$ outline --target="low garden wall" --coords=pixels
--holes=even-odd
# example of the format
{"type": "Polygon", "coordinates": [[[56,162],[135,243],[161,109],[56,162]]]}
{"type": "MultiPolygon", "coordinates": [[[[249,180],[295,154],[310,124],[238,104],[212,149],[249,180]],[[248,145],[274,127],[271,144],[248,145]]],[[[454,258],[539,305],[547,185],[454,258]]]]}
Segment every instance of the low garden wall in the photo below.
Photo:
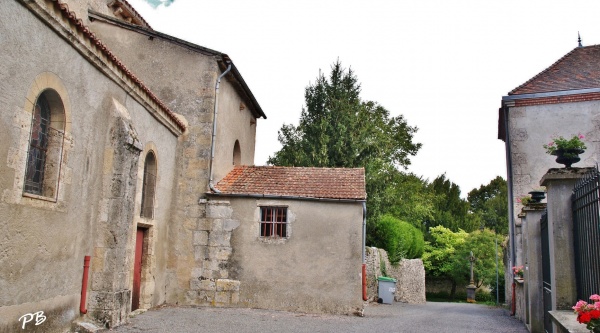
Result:
{"type": "Polygon", "coordinates": [[[395,301],[409,303],[425,303],[425,272],[423,264],[420,259],[401,260],[397,265],[391,265],[388,259],[387,251],[372,247],[366,247],[367,278],[367,294],[370,300],[376,301],[378,298],[378,293],[377,289],[378,283],[377,277],[382,276],[391,277],[397,279],[395,301]]]}

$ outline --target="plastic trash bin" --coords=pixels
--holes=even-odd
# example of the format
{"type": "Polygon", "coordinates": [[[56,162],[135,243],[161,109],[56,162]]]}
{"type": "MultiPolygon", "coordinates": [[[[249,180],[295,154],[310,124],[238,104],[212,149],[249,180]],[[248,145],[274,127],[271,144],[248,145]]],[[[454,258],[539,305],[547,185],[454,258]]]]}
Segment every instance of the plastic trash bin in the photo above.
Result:
{"type": "Polygon", "coordinates": [[[394,297],[396,289],[396,284],[397,280],[393,278],[381,276],[378,279],[378,303],[392,304],[394,301],[394,297]]]}

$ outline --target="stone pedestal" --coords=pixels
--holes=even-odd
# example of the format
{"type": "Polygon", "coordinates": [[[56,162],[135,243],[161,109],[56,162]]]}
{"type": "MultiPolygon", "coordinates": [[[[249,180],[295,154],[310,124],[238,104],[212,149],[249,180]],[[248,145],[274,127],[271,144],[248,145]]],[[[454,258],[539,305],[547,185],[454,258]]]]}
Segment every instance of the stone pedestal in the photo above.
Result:
{"type": "Polygon", "coordinates": [[[587,168],[564,168],[562,169],[550,169],[542,179],[540,185],[546,186],[548,197],[547,201],[550,268],[552,291],[552,310],[570,310],[577,300],[576,293],[575,267],[574,258],[572,212],[571,195],[576,181],[591,170],[587,168]]]}
{"type": "Polygon", "coordinates": [[[476,302],[475,297],[475,293],[476,289],[477,289],[475,285],[474,285],[471,284],[466,287],[467,293],[467,302],[471,303],[475,303],[476,302]]]}

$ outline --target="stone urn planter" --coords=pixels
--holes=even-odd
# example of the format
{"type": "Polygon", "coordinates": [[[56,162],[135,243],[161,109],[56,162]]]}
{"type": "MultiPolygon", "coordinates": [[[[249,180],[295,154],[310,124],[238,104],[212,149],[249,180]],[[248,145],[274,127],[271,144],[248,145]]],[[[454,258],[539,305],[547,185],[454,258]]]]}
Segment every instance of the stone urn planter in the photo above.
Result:
{"type": "Polygon", "coordinates": [[[527,193],[529,193],[531,197],[529,203],[540,203],[545,197],[545,192],[543,191],[531,191],[527,193]]]}
{"type": "Polygon", "coordinates": [[[582,149],[557,149],[551,154],[557,156],[556,161],[557,163],[565,165],[566,168],[571,168],[571,165],[580,161],[579,155],[585,151],[582,149]]]}

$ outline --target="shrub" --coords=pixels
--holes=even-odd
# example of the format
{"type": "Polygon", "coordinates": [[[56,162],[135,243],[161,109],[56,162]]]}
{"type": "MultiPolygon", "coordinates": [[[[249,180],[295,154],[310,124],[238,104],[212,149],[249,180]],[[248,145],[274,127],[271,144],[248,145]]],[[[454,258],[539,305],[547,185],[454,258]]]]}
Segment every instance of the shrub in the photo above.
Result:
{"type": "Polygon", "coordinates": [[[423,254],[424,242],[423,235],[420,230],[408,223],[400,220],[390,215],[384,215],[378,220],[377,225],[378,241],[375,246],[385,249],[388,253],[390,263],[397,264],[401,259],[406,258],[410,259],[419,257],[423,254]]]}

